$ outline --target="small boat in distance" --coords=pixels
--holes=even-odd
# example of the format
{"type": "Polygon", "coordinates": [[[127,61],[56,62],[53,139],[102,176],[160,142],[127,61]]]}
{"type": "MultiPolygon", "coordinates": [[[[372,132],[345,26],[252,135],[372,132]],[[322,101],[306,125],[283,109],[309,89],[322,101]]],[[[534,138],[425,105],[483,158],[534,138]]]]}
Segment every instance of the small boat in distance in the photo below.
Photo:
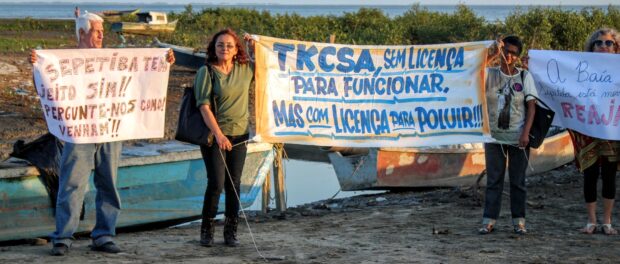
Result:
{"type": "MultiPolygon", "coordinates": [[[[117,187],[122,203],[122,210],[117,222],[117,228],[130,227],[165,223],[169,225],[200,219],[202,211],[204,194],[207,182],[205,166],[198,146],[172,141],[161,144],[147,144],[136,146],[124,147],[118,170],[117,187]]],[[[13,162],[0,162],[0,228],[0,241],[4,241],[42,237],[48,236],[55,228],[54,207],[51,203],[46,182],[35,167],[29,165],[22,160],[12,158],[13,162]]],[[[249,143],[241,181],[240,199],[243,209],[251,206],[258,194],[266,177],[269,173],[274,157],[271,144],[263,143],[249,143]]],[[[83,217],[78,228],[78,232],[85,232],[91,230],[95,224],[96,215],[95,208],[95,188],[91,174],[85,197],[83,217]]],[[[224,211],[224,194],[222,194],[218,214],[224,211]]]]}
{"type": "Polygon", "coordinates": [[[124,10],[120,11],[116,10],[106,10],[94,13],[102,17],[105,21],[112,22],[120,22],[122,17],[122,16],[133,15],[137,14],[140,10],[141,9],[135,9],[131,10],[124,10]]]}
{"type": "MultiPolygon", "coordinates": [[[[485,169],[485,153],[481,143],[476,144],[465,144],[452,147],[420,148],[370,148],[368,154],[344,155],[338,152],[329,153],[329,157],[343,191],[389,189],[394,188],[423,187],[440,187],[471,186],[475,184],[478,177],[485,169]]],[[[568,132],[564,131],[547,138],[539,148],[530,150],[530,163],[527,171],[528,175],[548,171],[561,166],[572,161],[574,157],[572,144],[568,132]]]]}
{"type": "Polygon", "coordinates": [[[168,33],[172,33],[176,27],[177,20],[168,23],[168,21],[166,13],[160,12],[148,12],[136,13],[138,20],[137,22],[119,22],[111,24],[111,31],[121,34],[146,35],[156,35],[168,33]]]}

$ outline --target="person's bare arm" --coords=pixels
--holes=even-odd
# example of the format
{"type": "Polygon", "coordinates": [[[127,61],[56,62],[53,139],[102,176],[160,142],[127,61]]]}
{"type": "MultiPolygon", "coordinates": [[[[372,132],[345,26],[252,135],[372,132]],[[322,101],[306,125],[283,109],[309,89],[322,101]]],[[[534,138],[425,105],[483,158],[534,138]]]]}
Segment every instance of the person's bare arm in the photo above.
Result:
{"type": "Polygon", "coordinates": [[[215,137],[217,143],[220,149],[231,151],[232,149],[232,144],[228,139],[222,132],[212,111],[211,110],[209,105],[205,104],[200,106],[200,110],[203,120],[209,129],[211,130],[215,137]]]}
{"type": "Polygon", "coordinates": [[[532,126],[534,118],[536,101],[534,98],[533,100],[531,100],[527,101],[526,106],[527,107],[526,114],[526,119],[522,134],[521,135],[519,139],[519,147],[522,148],[526,147],[529,143],[529,132],[532,126]]]}
{"type": "Polygon", "coordinates": [[[503,41],[501,39],[497,39],[494,45],[490,47],[487,51],[486,64],[489,65],[489,63],[495,59],[496,57],[500,55],[502,48],[503,50],[504,45],[503,41]]]}

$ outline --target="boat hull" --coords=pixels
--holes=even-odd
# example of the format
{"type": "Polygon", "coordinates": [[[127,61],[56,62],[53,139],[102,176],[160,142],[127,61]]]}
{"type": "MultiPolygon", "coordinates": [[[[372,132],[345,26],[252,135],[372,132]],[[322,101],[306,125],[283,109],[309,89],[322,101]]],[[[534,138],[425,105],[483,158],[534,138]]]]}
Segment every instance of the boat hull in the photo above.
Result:
{"type": "Polygon", "coordinates": [[[206,53],[202,52],[198,52],[193,49],[185,47],[160,42],[156,39],[154,43],[156,47],[165,48],[169,48],[173,50],[175,57],[175,64],[178,65],[194,69],[198,69],[206,64],[206,53]]]}
{"type": "Polygon", "coordinates": [[[106,21],[109,22],[120,22],[122,18],[122,16],[129,15],[134,15],[140,11],[140,9],[136,9],[132,10],[124,10],[120,11],[114,10],[107,10],[99,12],[96,13],[106,21]]]}
{"type": "MultiPolygon", "coordinates": [[[[117,228],[184,219],[189,220],[199,218],[202,212],[203,198],[207,182],[205,166],[201,157],[200,150],[193,146],[178,143],[168,147],[168,152],[163,153],[151,150],[123,151],[124,156],[118,169],[117,188],[121,198],[122,210],[117,222],[117,228]]],[[[0,241],[31,238],[49,235],[56,228],[53,211],[47,191],[34,167],[5,168],[0,170],[0,226],[0,241]]],[[[244,170],[241,180],[241,207],[249,207],[254,202],[271,167],[274,155],[269,144],[249,144],[244,170]]],[[[80,223],[78,232],[88,232],[95,226],[95,198],[96,192],[91,174],[85,197],[85,217],[80,223]]],[[[224,194],[221,195],[219,213],[224,212],[224,194]]]]}
{"type": "MultiPolygon", "coordinates": [[[[344,156],[337,152],[328,154],[335,170],[342,190],[347,191],[373,189],[384,189],[408,187],[433,187],[464,186],[473,185],[485,168],[484,148],[458,149],[427,149],[405,148],[383,148],[381,149],[370,149],[367,155],[344,156]]],[[[550,170],[572,161],[574,157],[570,137],[566,131],[546,139],[543,145],[537,149],[531,149],[530,156],[530,165],[526,174],[534,174],[550,170]]]]}
{"type": "Polygon", "coordinates": [[[124,34],[143,35],[156,35],[170,33],[174,32],[176,26],[177,20],[166,24],[152,24],[137,22],[121,22],[115,23],[111,25],[111,31],[124,34]]]}

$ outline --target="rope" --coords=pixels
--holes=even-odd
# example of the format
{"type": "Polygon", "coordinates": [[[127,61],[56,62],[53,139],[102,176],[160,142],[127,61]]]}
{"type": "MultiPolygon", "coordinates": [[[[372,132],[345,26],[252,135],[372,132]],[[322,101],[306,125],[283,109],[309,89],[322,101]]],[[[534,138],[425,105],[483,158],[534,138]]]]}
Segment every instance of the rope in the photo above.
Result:
{"type": "Polygon", "coordinates": [[[506,145],[514,147],[521,149],[526,159],[528,166],[533,173],[534,171],[534,169],[530,162],[529,158],[525,150],[525,148],[522,148],[517,145],[513,144],[499,144],[501,148],[501,151],[504,156],[504,158],[508,158],[507,154],[504,151],[503,145],[506,145]]]}
{"type": "Polygon", "coordinates": [[[520,149],[521,149],[526,159],[528,166],[533,173],[534,169],[532,166],[531,166],[529,158],[525,150],[525,148],[522,148],[517,145],[512,144],[508,144],[508,145],[519,148],[520,149]]]}
{"type": "MultiPolygon", "coordinates": [[[[218,148],[221,157],[224,162],[225,169],[229,179],[232,185],[232,187],[235,193],[235,197],[236,197],[240,205],[239,207],[244,217],[244,221],[247,227],[252,240],[252,242],[257,253],[265,262],[268,262],[267,258],[261,254],[261,253],[257,245],[255,238],[248,221],[245,211],[241,205],[240,196],[239,192],[236,189],[233,183],[232,175],[231,174],[227,165],[226,166],[225,158],[221,149],[218,148]]],[[[233,145],[233,147],[242,144],[246,144],[250,140],[246,140],[233,145]]]]}
{"type": "MultiPolygon", "coordinates": [[[[370,155],[365,155],[358,161],[360,161],[355,167],[354,171],[351,174],[349,178],[351,178],[354,176],[364,163],[368,157],[370,155]]],[[[339,189],[332,197],[328,199],[330,201],[334,199],[342,190],[340,187],[339,189]]]]}
{"type": "Polygon", "coordinates": [[[341,191],[343,189],[339,188],[339,190],[330,198],[327,200],[329,201],[333,200],[341,191]]]}

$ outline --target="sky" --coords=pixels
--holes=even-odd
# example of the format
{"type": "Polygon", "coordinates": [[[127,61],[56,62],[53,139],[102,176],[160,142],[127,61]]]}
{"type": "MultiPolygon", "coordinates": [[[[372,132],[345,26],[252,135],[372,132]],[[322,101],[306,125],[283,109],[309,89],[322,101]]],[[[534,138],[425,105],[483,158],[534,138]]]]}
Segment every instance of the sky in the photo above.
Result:
{"type": "MultiPolygon", "coordinates": [[[[223,3],[234,4],[263,4],[267,3],[292,5],[290,4],[325,5],[394,5],[409,5],[417,3],[422,3],[425,5],[453,5],[458,3],[462,3],[468,5],[500,5],[504,4],[509,5],[567,5],[620,5],[620,0],[531,0],[509,1],[485,0],[462,0],[458,1],[442,0],[384,0],[293,0],[265,0],[261,1],[253,0],[176,0],[174,4],[200,3],[209,4],[219,4],[223,3]]],[[[26,0],[19,1],[17,0],[0,0],[0,3],[33,2],[55,2],[78,3],[104,3],[108,2],[115,3],[129,3],[133,4],[146,3],[165,3],[170,1],[162,0],[149,1],[141,0],[114,0],[110,1],[94,0],[26,0]]]]}

